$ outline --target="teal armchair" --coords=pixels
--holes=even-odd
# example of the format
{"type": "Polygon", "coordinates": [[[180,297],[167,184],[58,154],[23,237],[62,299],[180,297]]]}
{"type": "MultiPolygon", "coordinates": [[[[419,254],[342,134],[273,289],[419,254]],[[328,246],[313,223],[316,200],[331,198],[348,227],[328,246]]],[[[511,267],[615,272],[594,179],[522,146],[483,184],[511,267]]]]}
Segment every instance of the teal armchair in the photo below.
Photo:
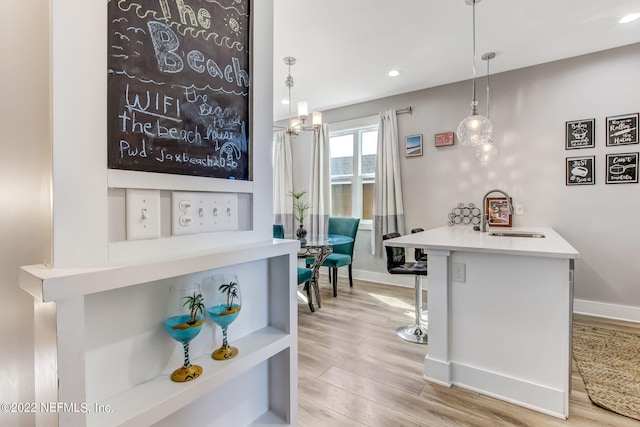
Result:
{"type": "MultiPolygon", "coordinates": [[[[304,289],[307,294],[308,304],[311,311],[314,313],[315,309],[313,301],[312,291],[315,291],[315,296],[318,306],[321,307],[321,305],[318,287],[313,278],[312,270],[310,268],[298,267],[297,270],[297,284],[300,285],[304,284],[304,289]]],[[[284,226],[281,224],[273,224],[273,238],[284,238],[284,226]]]]}
{"type": "MultiPolygon", "coordinates": [[[[329,279],[333,286],[333,296],[337,297],[337,288],[338,268],[348,266],[349,285],[353,288],[352,267],[353,255],[357,231],[359,226],[360,218],[338,217],[330,217],[328,220],[328,234],[341,235],[351,237],[353,241],[347,244],[337,245],[333,247],[333,251],[321,265],[329,268],[329,279]]],[[[307,264],[312,264],[313,260],[307,260],[307,264]]]]}
{"type": "Polygon", "coordinates": [[[279,238],[283,239],[285,237],[284,234],[284,226],[281,224],[273,224],[273,238],[279,238]]]}

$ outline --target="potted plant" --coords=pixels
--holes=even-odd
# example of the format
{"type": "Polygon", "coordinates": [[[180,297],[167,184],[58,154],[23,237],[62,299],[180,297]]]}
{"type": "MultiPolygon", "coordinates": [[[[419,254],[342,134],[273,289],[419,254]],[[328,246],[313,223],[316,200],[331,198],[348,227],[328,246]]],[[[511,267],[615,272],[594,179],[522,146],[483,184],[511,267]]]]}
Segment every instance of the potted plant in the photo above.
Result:
{"type": "Polygon", "coordinates": [[[306,241],[305,237],[306,237],[307,232],[303,225],[305,217],[308,211],[311,207],[311,203],[303,201],[302,198],[307,192],[303,191],[301,192],[291,192],[289,195],[295,199],[294,204],[294,217],[298,223],[299,227],[296,231],[296,235],[299,240],[306,241]]]}

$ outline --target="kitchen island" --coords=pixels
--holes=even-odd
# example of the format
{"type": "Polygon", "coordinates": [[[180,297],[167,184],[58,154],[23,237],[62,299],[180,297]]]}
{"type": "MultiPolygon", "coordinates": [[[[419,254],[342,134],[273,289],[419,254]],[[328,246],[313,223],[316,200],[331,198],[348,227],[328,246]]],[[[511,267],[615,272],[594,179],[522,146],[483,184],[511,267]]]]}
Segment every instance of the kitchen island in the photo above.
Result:
{"type": "Polygon", "coordinates": [[[425,379],[446,386],[456,385],[564,419],[568,417],[571,369],[571,344],[574,261],[580,254],[553,229],[536,227],[492,228],[486,234],[467,227],[441,227],[384,241],[384,245],[411,248],[423,248],[428,255],[428,351],[425,357],[425,379]],[[526,231],[537,237],[509,236],[526,231]]]}

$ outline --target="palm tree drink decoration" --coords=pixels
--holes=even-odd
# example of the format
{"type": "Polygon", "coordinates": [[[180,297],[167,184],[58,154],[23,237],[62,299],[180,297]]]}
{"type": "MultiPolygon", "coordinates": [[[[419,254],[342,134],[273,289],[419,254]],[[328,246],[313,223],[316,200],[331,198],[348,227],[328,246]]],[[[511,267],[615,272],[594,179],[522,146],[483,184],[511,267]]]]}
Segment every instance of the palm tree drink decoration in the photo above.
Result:
{"type": "Polygon", "coordinates": [[[174,371],[171,375],[171,379],[176,382],[184,382],[192,380],[201,375],[202,371],[202,367],[190,364],[189,351],[189,345],[192,339],[196,337],[199,333],[205,320],[204,313],[205,306],[203,297],[201,292],[200,285],[196,283],[188,286],[175,286],[170,289],[170,294],[168,318],[165,321],[165,327],[170,336],[177,341],[183,344],[184,360],[183,366],[174,371]]]}
{"type": "Polygon", "coordinates": [[[224,360],[234,358],[238,353],[238,349],[229,345],[227,337],[227,328],[237,317],[241,308],[241,299],[237,276],[232,274],[226,275],[214,275],[211,280],[209,292],[211,292],[211,297],[207,299],[212,305],[208,307],[207,311],[210,317],[215,323],[221,327],[223,336],[222,346],[212,353],[212,358],[218,360],[224,360]]]}

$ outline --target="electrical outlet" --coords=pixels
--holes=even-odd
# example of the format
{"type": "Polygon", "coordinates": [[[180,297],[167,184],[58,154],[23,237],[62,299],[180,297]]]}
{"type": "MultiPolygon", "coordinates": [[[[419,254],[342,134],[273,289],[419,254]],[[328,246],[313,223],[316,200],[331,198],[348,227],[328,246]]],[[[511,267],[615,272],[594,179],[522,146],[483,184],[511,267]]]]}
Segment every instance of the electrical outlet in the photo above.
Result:
{"type": "Polygon", "coordinates": [[[515,214],[520,215],[524,214],[524,203],[516,203],[515,206],[515,214]]]}
{"type": "Polygon", "coordinates": [[[452,263],[453,276],[453,280],[454,282],[465,283],[466,281],[466,265],[463,263],[454,263],[456,262],[452,263]]]}
{"type": "Polygon", "coordinates": [[[127,240],[138,240],[160,238],[161,233],[160,220],[160,190],[138,189],[126,189],[125,201],[126,219],[126,236],[127,240]]]}

